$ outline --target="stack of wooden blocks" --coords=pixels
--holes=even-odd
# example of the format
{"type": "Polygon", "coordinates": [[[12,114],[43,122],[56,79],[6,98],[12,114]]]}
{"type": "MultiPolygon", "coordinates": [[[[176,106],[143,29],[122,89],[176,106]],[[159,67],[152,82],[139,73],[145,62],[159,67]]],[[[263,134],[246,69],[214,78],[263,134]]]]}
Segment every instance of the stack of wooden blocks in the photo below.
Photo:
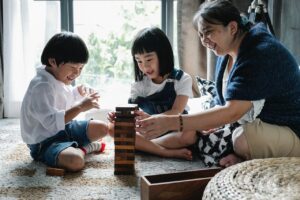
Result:
{"type": "Polygon", "coordinates": [[[135,136],[136,138],[135,129],[135,116],[134,111],[138,110],[138,106],[135,104],[128,104],[128,105],[116,107],[115,129],[114,133],[115,155],[115,168],[114,175],[127,175],[134,174],[135,170],[134,163],[135,165],[135,136]]]}

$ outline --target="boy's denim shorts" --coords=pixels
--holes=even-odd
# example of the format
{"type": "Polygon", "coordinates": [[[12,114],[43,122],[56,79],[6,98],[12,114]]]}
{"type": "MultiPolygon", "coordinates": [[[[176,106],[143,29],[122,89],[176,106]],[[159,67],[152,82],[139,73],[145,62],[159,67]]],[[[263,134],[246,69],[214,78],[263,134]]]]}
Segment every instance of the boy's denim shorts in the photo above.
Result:
{"type": "Polygon", "coordinates": [[[55,135],[41,142],[36,144],[32,144],[28,145],[30,150],[30,154],[33,159],[44,163],[49,166],[53,167],[57,167],[58,156],[60,152],[69,147],[75,147],[75,148],[84,146],[90,143],[90,141],[87,136],[87,128],[90,121],[79,121],[73,120],[65,125],[65,129],[59,132],[55,135]]]}

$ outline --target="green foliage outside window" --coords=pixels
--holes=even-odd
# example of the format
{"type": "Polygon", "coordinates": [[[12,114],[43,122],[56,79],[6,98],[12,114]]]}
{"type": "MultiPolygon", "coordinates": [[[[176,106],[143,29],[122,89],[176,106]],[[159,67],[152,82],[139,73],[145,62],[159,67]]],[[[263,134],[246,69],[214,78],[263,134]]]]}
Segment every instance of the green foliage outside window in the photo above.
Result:
{"type": "Polygon", "coordinates": [[[131,52],[130,50],[132,41],[137,31],[149,25],[149,21],[153,23],[151,25],[159,26],[159,24],[154,24],[161,21],[153,22],[153,16],[160,12],[160,7],[156,5],[152,6],[142,1],[136,1],[133,9],[126,8],[122,5],[120,13],[123,19],[122,25],[117,32],[111,32],[104,38],[100,38],[96,33],[92,32],[88,35],[87,44],[90,55],[89,61],[84,68],[81,76],[77,79],[77,83],[84,83],[96,88],[100,85],[106,83],[110,83],[110,81],[115,80],[126,83],[132,82],[134,80],[133,71],[133,66],[131,52]]]}

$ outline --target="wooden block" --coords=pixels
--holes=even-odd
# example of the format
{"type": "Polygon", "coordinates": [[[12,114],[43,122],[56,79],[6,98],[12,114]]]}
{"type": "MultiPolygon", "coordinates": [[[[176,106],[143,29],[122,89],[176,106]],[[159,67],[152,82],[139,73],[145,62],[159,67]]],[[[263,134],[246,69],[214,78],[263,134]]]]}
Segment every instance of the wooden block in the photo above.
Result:
{"type": "Polygon", "coordinates": [[[136,104],[123,104],[125,105],[121,105],[116,107],[116,111],[122,111],[120,112],[124,111],[125,111],[125,112],[138,110],[138,105],[136,104]]]}
{"type": "Polygon", "coordinates": [[[119,145],[123,145],[128,146],[128,145],[133,146],[135,145],[135,142],[130,142],[122,141],[120,142],[116,141],[114,142],[115,146],[119,145]]]}
{"type": "Polygon", "coordinates": [[[115,164],[114,167],[115,171],[114,169],[114,174],[117,175],[129,175],[134,174],[135,170],[134,168],[134,164],[115,164]]]}
{"type": "Polygon", "coordinates": [[[118,155],[116,156],[115,157],[115,161],[124,160],[135,160],[134,154],[133,156],[123,155],[118,155]]]}
{"type": "Polygon", "coordinates": [[[117,164],[118,165],[131,164],[134,166],[135,161],[133,160],[115,160],[115,166],[117,164]]]}
{"type": "Polygon", "coordinates": [[[219,172],[222,168],[206,168],[204,169],[173,173],[164,174],[147,176],[141,176],[141,200],[176,200],[187,199],[192,200],[197,199],[201,199],[205,188],[207,184],[214,175],[219,172]]]}
{"type": "Polygon", "coordinates": [[[130,105],[116,107],[116,113],[114,134],[115,142],[114,140],[115,148],[115,169],[114,173],[117,175],[126,175],[134,173],[134,165],[135,159],[134,155],[135,149],[135,139],[136,135],[135,128],[135,118],[134,120],[135,115],[134,111],[139,109],[135,103],[130,105]]]}
{"type": "Polygon", "coordinates": [[[125,122],[127,121],[123,122],[124,121],[115,121],[115,129],[123,127],[135,127],[135,125],[134,121],[125,122]]]}
{"type": "Polygon", "coordinates": [[[116,118],[124,118],[130,120],[134,120],[135,116],[135,115],[134,111],[116,111],[115,114],[116,118]]]}
{"type": "Polygon", "coordinates": [[[118,142],[135,142],[135,138],[131,138],[130,136],[130,138],[120,137],[121,138],[118,137],[113,139],[115,140],[113,141],[118,142]]]}
{"type": "Polygon", "coordinates": [[[123,131],[125,132],[121,131],[117,131],[117,134],[116,131],[114,137],[117,138],[135,138],[136,135],[135,132],[131,131],[133,132],[127,132],[123,131]]]}
{"type": "Polygon", "coordinates": [[[135,148],[135,146],[133,145],[115,145],[115,149],[129,150],[134,150],[135,148]]]}
{"type": "Polygon", "coordinates": [[[124,153],[119,153],[115,154],[115,159],[119,159],[119,157],[133,160],[135,159],[135,155],[132,151],[131,153],[125,152],[127,153],[122,152],[124,153]]]}
{"type": "Polygon", "coordinates": [[[125,170],[119,169],[120,170],[115,170],[114,173],[116,175],[133,175],[135,172],[135,170],[133,169],[130,170],[126,169],[125,170]]]}
{"type": "Polygon", "coordinates": [[[47,167],[46,171],[46,175],[53,176],[64,176],[65,172],[65,170],[60,168],[57,168],[47,167]]]}
{"type": "Polygon", "coordinates": [[[120,128],[116,129],[115,130],[115,135],[116,133],[119,134],[131,134],[135,135],[135,130],[133,129],[127,129],[129,128],[125,129],[127,128],[123,129],[118,129],[120,128]]]}
{"type": "Polygon", "coordinates": [[[118,153],[130,154],[134,154],[135,153],[135,149],[115,149],[115,155],[120,154],[118,153]]]}
{"type": "Polygon", "coordinates": [[[116,171],[129,171],[134,170],[134,164],[115,164],[114,166],[116,171]]]}
{"type": "Polygon", "coordinates": [[[128,169],[129,170],[134,168],[134,164],[114,164],[115,168],[122,170],[124,170],[128,169]]]}

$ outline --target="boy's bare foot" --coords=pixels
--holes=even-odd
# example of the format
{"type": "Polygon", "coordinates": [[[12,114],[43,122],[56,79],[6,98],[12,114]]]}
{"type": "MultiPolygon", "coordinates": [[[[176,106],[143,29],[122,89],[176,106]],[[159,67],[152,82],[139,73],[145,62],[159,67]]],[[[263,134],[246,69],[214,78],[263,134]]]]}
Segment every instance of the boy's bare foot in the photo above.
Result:
{"type": "Polygon", "coordinates": [[[236,155],[234,154],[230,154],[224,157],[225,158],[220,159],[219,164],[224,167],[228,167],[241,162],[244,161],[236,155]]]}
{"type": "Polygon", "coordinates": [[[164,152],[164,156],[166,157],[179,158],[188,160],[192,160],[192,152],[189,150],[185,148],[181,148],[183,149],[165,149],[164,152]]]}

